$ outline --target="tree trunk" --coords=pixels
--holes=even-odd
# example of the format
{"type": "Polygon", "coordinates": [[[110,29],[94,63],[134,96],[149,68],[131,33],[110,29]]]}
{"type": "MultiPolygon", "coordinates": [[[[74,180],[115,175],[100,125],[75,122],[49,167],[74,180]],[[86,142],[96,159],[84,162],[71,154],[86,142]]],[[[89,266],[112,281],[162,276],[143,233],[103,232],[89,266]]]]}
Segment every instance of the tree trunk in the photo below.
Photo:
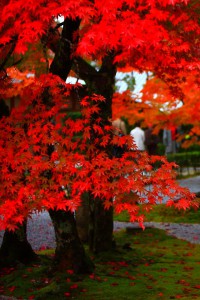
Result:
{"type": "MultiPolygon", "coordinates": [[[[20,225],[18,229],[14,232],[6,230],[5,231],[2,244],[0,250],[0,266],[4,266],[13,265],[19,262],[22,263],[28,263],[36,259],[37,257],[27,239],[26,231],[26,227],[27,223],[26,221],[21,225],[20,225]]],[[[0,103],[0,119],[4,116],[9,116],[10,113],[9,108],[4,101],[1,98],[0,103]]]]}
{"type": "Polygon", "coordinates": [[[106,210],[101,199],[91,199],[90,204],[90,214],[89,235],[89,245],[90,251],[94,252],[92,253],[97,253],[110,250],[113,248],[114,241],[113,240],[113,208],[111,207],[110,209],[106,210]]]}
{"type": "MultiPolygon", "coordinates": [[[[74,60],[72,55],[78,41],[78,36],[74,34],[79,29],[80,19],[73,20],[67,19],[64,22],[62,33],[62,38],[58,44],[56,50],[54,59],[50,67],[50,72],[58,76],[64,80],[66,79],[72,66],[76,73],[85,81],[90,94],[96,93],[105,97],[107,101],[100,104],[100,118],[101,116],[105,125],[109,123],[108,119],[112,117],[112,98],[114,89],[116,70],[116,65],[114,64],[115,52],[110,52],[103,58],[101,67],[99,71],[96,70],[82,59],[77,58],[74,60]],[[75,35],[77,38],[74,39],[75,35]]],[[[72,235],[72,229],[75,225],[72,216],[68,219],[66,219],[66,212],[51,212],[52,218],[55,227],[56,235],[56,241],[61,245],[57,244],[56,256],[57,262],[61,261],[60,254],[63,258],[63,264],[66,259],[67,266],[70,262],[70,258],[74,269],[81,269],[82,261],[78,262],[80,266],[75,267],[75,258],[72,258],[72,253],[76,256],[76,252],[73,246],[77,246],[81,253],[82,253],[81,247],[80,240],[75,241],[78,237],[77,230],[73,229],[75,236],[72,235]],[[71,239],[71,242],[67,244],[65,240],[65,235],[67,239],[71,239]],[[70,229],[70,233],[66,231],[68,227],[70,229]],[[62,217],[59,221],[59,213],[62,217]],[[64,226],[68,226],[65,231],[64,226]],[[65,253],[67,248],[69,253],[65,253]],[[63,234],[61,235],[62,230],[63,230],[63,234]]],[[[91,216],[90,220],[92,220],[91,229],[89,231],[91,235],[90,240],[90,249],[95,252],[96,252],[98,248],[98,252],[108,250],[112,248],[113,214],[113,208],[105,211],[102,202],[97,200],[97,203],[91,209],[91,216]],[[105,240],[105,234],[107,237],[105,240]]],[[[111,150],[108,146],[108,152],[111,156],[111,150]]],[[[96,198],[91,200],[95,202],[96,198]]],[[[77,259],[79,261],[78,256],[77,259]]]]}
{"type": "Polygon", "coordinates": [[[81,206],[79,206],[75,214],[76,221],[78,233],[79,237],[82,242],[87,243],[89,240],[89,214],[89,195],[90,194],[86,193],[82,196],[82,201],[81,206]]]}
{"type": "Polygon", "coordinates": [[[21,225],[20,225],[18,229],[14,232],[6,230],[4,234],[2,245],[0,251],[0,265],[3,266],[7,266],[14,265],[18,263],[28,264],[29,263],[37,259],[37,255],[36,255],[27,239],[26,230],[26,223],[28,222],[25,222],[21,225]]]}
{"type": "MultiPolygon", "coordinates": [[[[82,59],[77,57],[75,62],[76,62],[73,66],[73,68],[78,75],[85,81],[90,94],[98,94],[104,96],[106,101],[99,104],[100,110],[97,117],[101,117],[104,125],[110,124],[108,120],[112,118],[112,99],[114,91],[115,80],[116,70],[116,66],[114,63],[115,52],[110,52],[103,58],[101,67],[99,71],[98,71],[82,59]]],[[[103,199],[97,199],[90,195],[90,213],[89,236],[89,247],[91,251],[95,253],[104,251],[111,250],[113,246],[113,208],[105,210],[103,203],[103,199]]],[[[108,156],[112,157],[112,149],[109,145],[107,149],[108,156]]],[[[95,131],[94,133],[94,140],[95,138],[95,131]]],[[[96,119],[94,115],[94,120],[96,119]]]]}
{"type": "Polygon", "coordinates": [[[75,219],[73,213],[68,211],[54,210],[48,210],[53,223],[55,231],[56,241],[56,247],[54,260],[54,264],[53,268],[58,271],[72,270],[76,273],[91,273],[94,267],[92,262],[86,254],[83,246],[78,236],[75,219]]]}
{"type": "Polygon", "coordinates": [[[50,68],[50,72],[55,75],[57,75],[62,79],[65,81],[71,69],[71,68],[73,61],[72,57],[78,41],[78,35],[75,35],[76,31],[80,28],[79,27],[81,20],[78,18],[74,19],[66,18],[64,21],[62,33],[61,38],[58,43],[56,49],[55,56],[51,64],[50,68]]]}
{"type": "MultiPolygon", "coordinates": [[[[60,271],[64,270],[71,269],[76,273],[87,273],[92,272],[93,268],[93,264],[86,254],[83,246],[79,238],[77,230],[75,221],[74,214],[68,211],[54,210],[48,210],[53,223],[55,231],[56,241],[56,248],[54,262],[54,269],[60,271]]],[[[71,69],[73,61],[73,54],[76,48],[78,40],[78,35],[76,34],[80,24],[81,20],[78,18],[74,19],[66,18],[64,21],[62,33],[61,38],[58,42],[56,49],[54,58],[50,67],[50,72],[58,76],[65,81],[71,69]]]]}

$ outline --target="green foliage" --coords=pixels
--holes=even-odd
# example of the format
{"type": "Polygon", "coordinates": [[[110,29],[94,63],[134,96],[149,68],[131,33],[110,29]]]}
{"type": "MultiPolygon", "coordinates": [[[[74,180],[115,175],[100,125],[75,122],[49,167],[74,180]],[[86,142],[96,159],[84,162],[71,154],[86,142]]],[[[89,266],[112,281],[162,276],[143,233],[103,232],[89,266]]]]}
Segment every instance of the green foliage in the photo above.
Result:
{"type": "Polygon", "coordinates": [[[128,212],[127,211],[123,211],[119,214],[115,214],[114,217],[114,221],[125,222],[129,222],[130,218],[128,212]]]}
{"type": "Polygon", "coordinates": [[[160,155],[164,155],[165,153],[165,145],[162,143],[158,143],[157,148],[157,154],[160,155]]]}
{"type": "Polygon", "coordinates": [[[133,72],[130,73],[132,74],[128,74],[123,77],[123,79],[127,85],[127,89],[132,90],[134,90],[136,83],[135,77],[133,76],[133,72]]]}
{"type": "Polygon", "coordinates": [[[167,155],[168,161],[172,162],[176,162],[180,167],[187,167],[191,166],[196,167],[200,165],[200,151],[196,151],[192,152],[188,152],[180,153],[169,154],[167,155]]]}
{"type": "Polygon", "coordinates": [[[116,81],[119,82],[119,87],[116,85],[115,87],[116,91],[120,89],[119,88],[122,84],[126,85],[126,89],[129,90],[133,91],[135,87],[136,83],[135,77],[133,72],[128,72],[130,73],[121,74],[121,78],[116,81]]]}
{"type": "Polygon", "coordinates": [[[161,204],[157,206],[150,212],[150,213],[146,215],[146,221],[162,222],[183,223],[190,223],[194,224],[196,223],[200,223],[200,210],[195,210],[191,208],[191,209],[185,211],[181,210],[178,210],[173,207],[166,207],[165,205],[161,204]]]}
{"type": "MultiPolygon", "coordinates": [[[[192,223],[190,224],[200,223],[200,209],[196,210],[192,208],[188,210],[184,211],[185,210],[179,210],[173,207],[167,207],[163,204],[159,204],[154,207],[151,211],[145,214],[145,221],[148,222],[165,222],[170,223],[168,222],[175,223],[192,223]]],[[[129,222],[129,217],[128,213],[125,211],[113,217],[115,221],[125,222],[129,222]]]]}
{"type": "Polygon", "coordinates": [[[129,300],[135,299],[140,300],[153,300],[162,299],[166,300],[179,298],[186,299],[199,299],[200,295],[199,275],[200,269],[199,256],[200,258],[200,245],[192,245],[188,243],[166,235],[163,230],[153,229],[147,229],[143,231],[139,229],[134,229],[131,231],[119,231],[115,235],[117,245],[115,250],[97,255],[95,259],[96,268],[95,273],[85,277],[81,276],[76,276],[69,270],[61,274],[50,275],[49,268],[51,263],[50,256],[41,255],[41,260],[39,264],[26,267],[22,266],[15,270],[11,271],[6,276],[6,270],[3,270],[0,282],[1,288],[1,294],[12,295],[26,299],[51,300],[55,299],[61,300],[65,299],[90,300],[112,300],[116,299],[129,300]]]}
{"type": "Polygon", "coordinates": [[[180,146],[179,151],[180,152],[193,152],[200,151],[200,145],[196,144],[194,144],[192,145],[186,149],[187,148],[181,148],[180,146]]]}

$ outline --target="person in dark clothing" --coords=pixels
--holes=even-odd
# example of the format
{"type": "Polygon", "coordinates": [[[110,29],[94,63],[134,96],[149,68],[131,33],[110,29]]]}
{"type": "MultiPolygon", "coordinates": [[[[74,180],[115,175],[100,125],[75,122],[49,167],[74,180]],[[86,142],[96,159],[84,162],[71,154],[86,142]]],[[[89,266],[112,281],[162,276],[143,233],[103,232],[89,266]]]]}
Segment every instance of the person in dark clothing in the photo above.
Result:
{"type": "MultiPolygon", "coordinates": [[[[112,122],[113,129],[113,133],[116,135],[121,136],[121,137],[127,134],[125,122],[119,118],[112,122]]],[[[125,151],[126,151],[126,147],[125,145],[121,146],[117,145],[114,145],[113,150],[113,156],[119,158],[121,158],[125,151]]]]}
{"type": "Polygon", "coordinates": [[[145,131],[145,143],[146,149],[149,155],[156,155],[157,153],[157,147],[159,140],[158,136],[153,133],[153,127],[151,124],[145,131]]]}

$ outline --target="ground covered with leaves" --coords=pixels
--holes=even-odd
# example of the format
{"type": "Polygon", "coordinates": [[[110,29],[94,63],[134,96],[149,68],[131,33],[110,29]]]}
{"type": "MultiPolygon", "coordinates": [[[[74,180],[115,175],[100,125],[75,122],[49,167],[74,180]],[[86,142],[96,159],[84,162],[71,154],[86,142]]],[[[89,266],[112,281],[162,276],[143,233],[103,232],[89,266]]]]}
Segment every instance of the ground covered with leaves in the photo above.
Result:
{"type": "Polygon", "coordinates": [[[187,242],[166,235],[164,231],[156,229],[147,229],[143,231],[139,229],[134,229],[130,231],[120,231],[115,234],[116,246],[112,253],[108,253],[102,254],[94,258],[96,268],[94,273],[83,276],[78,276],[68,269],[65,273],[52,276],[49,271],[53,254],[53,250],[39,251],[40,260],[38,263],[25,267],[21,265],[15,268],[1,270],[0,287],[0,295],[13,295],[19,299],[55,299],[59,300],[66,299],[83,299],[87,300],[120,299],[154,300],[159,299],[200,299],[200,286],[199,282],[200,264],[200,245],[193,245],[187,242]]]}

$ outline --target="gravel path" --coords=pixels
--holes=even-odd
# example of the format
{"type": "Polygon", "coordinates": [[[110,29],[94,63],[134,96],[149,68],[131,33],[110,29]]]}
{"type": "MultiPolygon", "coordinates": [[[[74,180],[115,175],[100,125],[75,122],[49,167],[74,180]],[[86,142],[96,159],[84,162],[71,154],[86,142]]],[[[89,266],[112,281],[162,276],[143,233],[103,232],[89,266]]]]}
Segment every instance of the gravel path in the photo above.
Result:
{"type": "Polygon", "coordinates": [[[200,175],[198,176],[192,177],[179,180],[178,179],[179,184],[183,187],[185,187],[189,188],[190,191],[194,193],[199,193],[200,191],[200,175]]]}
{"type": "MultiPolygon", "coordinates": [[[[160,229],[165,230],[168,235],[176,237],[176,238],[185,240],[193,244],[200,244],[200,224],[187,224],[183,223],[179,224],[175,223],[168,223],[148,222],[144,222],[145,227],[148,228],[156,228],[160,229]]],[[[123,222],[115,222],[115,229],[118,230],[125,228],[140,228],[138,224],[129,223],[123,222]]]]}
{"type": "MultiPolygon", "coordinates": [[[[55,236],[53,227],[48,212],[44,212],[37,215],[33,215],[32,219],[28,221],[27,233],[28,239],[32,246],[34,250],[44,249],[49,248],[55,248],[55,236]]],[[[145,227],[157,228],[162,229],[166,231],[168,235],[174,236],[180,239],[182,239],[194,244],[200,244],[200,224],[188,224],[164,223],[148,222],[144,222],[145,227]]],[[[136,222],[135,224],[127,222],[114,222],[114,230],[118,230],[128,228],[140,228],[136,222]]],[[[0,235],[0,246],[2,241],[3,236],[3,232],[1,230],[0,235]]]]}

